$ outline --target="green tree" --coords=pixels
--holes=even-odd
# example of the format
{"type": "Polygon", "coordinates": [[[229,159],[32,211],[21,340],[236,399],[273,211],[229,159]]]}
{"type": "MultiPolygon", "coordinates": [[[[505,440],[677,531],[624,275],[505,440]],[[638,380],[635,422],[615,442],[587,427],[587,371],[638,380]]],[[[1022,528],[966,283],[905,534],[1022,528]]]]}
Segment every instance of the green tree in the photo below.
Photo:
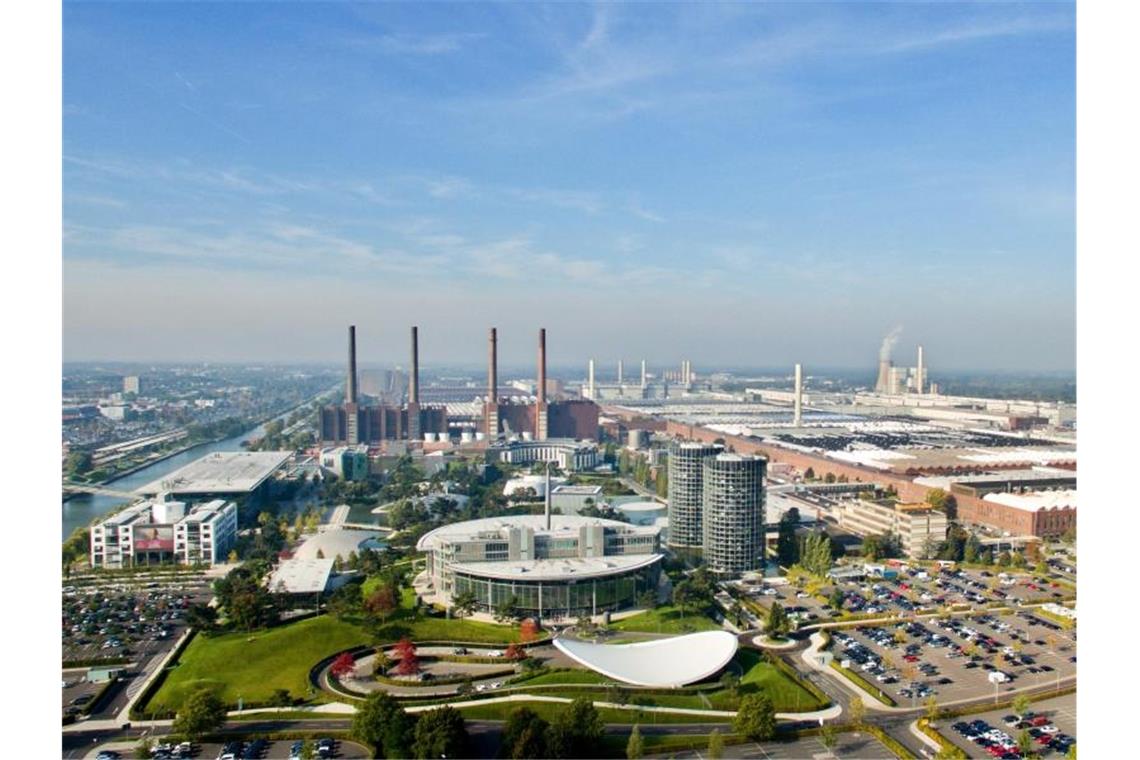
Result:
{"type": "Polygon", "coordinates": [[[627,743],[626,750],[626,757],[630,760],[636,760],[644,755],[644,745],[638,725],[634,724],[627,743]]]}
{"type": "Polygon", "coordinates": [[[213,691],[207,688],[201,688],[191,694],[177,714],[172,726],[174,733],[184,735],[195,741],[200,740],[202,736],[220,729],[225,722],[226,710],[224,703],[213,691]]]}
{"type": "Polygon", "coordinates": [[[466,756],[469,741],[463,717],[459,711],[452,707],[446,705],[421,714],[415,724],[413,752],[416,758],[457,758],[466,756]]]}
{"type": "Polygon", "coordinates": [[[816,476],[814,468],[809,466],[804,472],[803,475],[804,480],[809,481],[814,480],[816,476]]]}
{"type": "Polygon", "coordinates": [[[406,758],[411,756],[415,725],[415,719],[408,715],[394,698],[384,692],[377,691],[371,694],[358,709],[353,718],[351,733],[354,738],[372,747],[378,754],[388,758],[406,758]]]}
{"type": "Polygon", "coordinates": [[[1023,694],[1018,694],[1013,700],[1011,706],[1014,713],[1019,716],[1024,715],[1029,708],[1030,702],[1029,698],[1023,694]]]}
{"type": "Polygon", "coordinates": [[[69,478],[81,476],[87,473],[91,470],[93,463],[93,458],[91,453],[87,451],[74,450],[69,452],[64,465],[65,472],[69,478]]]}
{"type": "Polygon", "coordinates": [[[820,727],[819,734],[820,741],[829,752],[834,748],[837,742],[837,738],[834,727],[828,723],[820,727]]]}
{"type": "Polygon", "coordinates": [[[781,566],[790,567],[799,561],[799,548],[796,538],[796,528],[799,522],[799,510],[793,506],[782,515],[778,525],[777,552],[778,561],[781,566]]]}
{"type": "Polygon", "coordinates": [[[591,700],[583,695],[575,698],[568,708],[559,712],[547,733],[547,748],[551,758],[584,758],[595,757],[599,752],[604,725],[591,700]]]}
{"type": "Polygon", "coordinates": [[[742,700],[733,724],[736,732],[745,736],[754,741],[763,741],[771,739],[775,735],[776,725],[775,709],[771,700],[765,693],[753,693],[745,696],[742,700]]]}
{"type": "Polygon", "coordinates": [[[862,724],[865,716],[865,705],[861,698],[855,698],[850,701],[848,707],[848,713],[852,724],[858,726],[862,724]]]}
{"type": "Polygon", "coordinates": [[[723,755],[724,744],[723,739],[718,729],[714,729],[709,736],[707,751],[706,753],[709,760],[720,760],[723,755]]]}
{"type": "Polygon", "coordinates": [[[1033,739],[1028,730],[1023,729],[1019,734],[1017,740],[1017,746],[1023,757],[1031,754],[1035,748],[1033,739]]]}
{"type": "Polygon", "coordinates": [[[137,760],[148,760],[152,756],[151,741],[145,738],[141,738],[135,746],[133,753],[133,757],[137,760]]]}
{"type": "Polygon", "coordinates": [[[769,609],[766,621],[765,632],[771,639],[781,639],[787,634],[790,628],[790,622],[784,609],[778,602],[774,602],[769,609]]]}
{"type": "Polygon", "coordinates": [[[453,604],[452,611],[455,616],[460,618],[472,615],[476,610],[478,606],[478,600],[475,594],[470,591],[463,591],[453,597],[453,604]]]}
{"type": "Polygon", "coordinates": [[[494,619],[501,624],[509,623],[519,619],[521,615],[517,598],[512,596],[494,607],[494,619]]]}
{"type": "Polygon", "coordinates": [[[929,721],[933,722],[939,717],[939,709],[936,696],[932,695],[925,700],[924,705],[926,709],[925,715],[929,721]]]}
{"type": "Polygon", "coordinates": [[[505,757],[518,759],[531,758],[542,758],[547,756],[546,735],[549,724],[534,711],[526,707],[519,707],[509,713],[505,722],[500,747],[500,754],[505,757]]]}

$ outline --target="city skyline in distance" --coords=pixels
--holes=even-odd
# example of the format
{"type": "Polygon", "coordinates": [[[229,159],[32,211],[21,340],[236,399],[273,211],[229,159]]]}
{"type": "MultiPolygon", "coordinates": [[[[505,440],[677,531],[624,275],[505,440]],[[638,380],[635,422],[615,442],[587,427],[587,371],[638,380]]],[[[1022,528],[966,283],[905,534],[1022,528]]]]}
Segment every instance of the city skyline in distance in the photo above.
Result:
{"type": "Polygon", "coordinates": [[[550,330],[552,367],[587,360],[688,360],[696,366],[874,367],[879,342],[895,325],[904,325],[895,363],[912,364],[914,344],[923,343],[932,369],[1073,370],[1075,356],[1073,221],[1073,14],[1071,5],[930,7],[622,6],[486,7],[306,6],[129,7],[65,5],[64,111],[64,359],[72,360],[338,362],[344,324],[359,325],[362,356],[377,364],[405,362],[407,324],[421,325],[424,364],[479,365],[485,327],[499,327],[503,365],[532,363],[538,326],[550,330]]]}

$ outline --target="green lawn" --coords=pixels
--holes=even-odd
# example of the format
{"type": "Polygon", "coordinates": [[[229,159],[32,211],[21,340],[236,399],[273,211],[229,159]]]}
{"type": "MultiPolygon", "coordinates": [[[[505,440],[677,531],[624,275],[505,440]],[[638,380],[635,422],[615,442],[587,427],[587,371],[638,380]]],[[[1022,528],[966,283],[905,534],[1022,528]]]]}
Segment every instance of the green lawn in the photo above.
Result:
{"type": "MultiPolygon", "coordinates": [[[[598,712],[603,722],[610,723],[672,724],[677,723],[706,723],[729,722],[730,719],[722,717],[649,712],[608,708],[599,708],[598,712]]],[[[535,701],[537,702],[518,702],[475,705],[459,708],[466,719],[485,720],[504,720],[512,711],[521,707],[528,707],[545,720],[552,721],[568,707],[564,704],[535,701]]],[[[599,695],[595,701],[605,701],[604,695],[599,695]]]]}
{"type": "MultiPolygon", "coordinates": [[[[762,690],[771,698],[778,711],[785,712],[811,711],[825,707],[816,697],[793,679],[768,662],[756,651],[742,648],[733,659],[743,673],[741,680],[741,691],[746,694],[753,690],[762,690]]],[[[722,692],[709,696],[715,705],[722,696],[722,692]]]]}
{"type": "Polygon", "coordinates": [[[513,686],[526,687],[534,685],[563,684],[602,684],[613,680],[594,672],[586,670],[565,670],[542,674],[511,685],[513,686]]]}
{"type": "MultiPolygon", "coordinates": [[[[285,688],[296,698],[309,698],[308,671],[323,658],[354,646],[371,643],[371,638],[360,624],[326,615],[251,633],[230,633],[213,637],[197,636],[186,649],[160,689],[143,709],[153,712],[177,709],[191,692],[202,685],[215,688],[226,703],[235,707],[240,695],[247,705],[267,702],[275,689],[285,688]]],[[[404,606],[380,632],[385,642],[394,642],[406,636],[416,641],[445,640],[500,644],[518,640],[518,628],[476,621],[433,618],[411,618],[410,606],[414,601],[414,594],[405,594],[404,606]]]]}
{"type": "Polygon", "coordinates": [[[342,650],[367,642],[367,636],[359,626],[327,615],[317,617],[250,634],[232,633],[211,637],[199,635],[189,645],[157,693],[144,708],[149,711],[176,710],[191,692],[204,685],[215,689],[226,703],[235,706],[240,696],[247,703],[267,702],[275,689],[287,689],[295,698],[309,697],[308,676],[309,668],[323,658],[342,650]]]}
{"type": "Polygon", "coordinates": [[[696,612],[689,612],[682,617],[680,610],[671,605],[665,605],[615,622],[610,625],[613,630],[629,632],[674,633],[684,633],[711,630],[718,630],[722,627],[709,618],[696,612]]]}

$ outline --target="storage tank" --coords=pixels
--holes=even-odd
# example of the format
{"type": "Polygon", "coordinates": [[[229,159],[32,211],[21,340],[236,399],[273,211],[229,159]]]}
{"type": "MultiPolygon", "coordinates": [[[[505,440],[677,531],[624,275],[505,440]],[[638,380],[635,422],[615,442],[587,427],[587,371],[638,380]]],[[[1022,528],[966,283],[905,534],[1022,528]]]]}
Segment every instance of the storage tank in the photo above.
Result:
{"type": "Polygon", "coordinates": [[[428,442],[429,443],[437,441],[437,434],[432,432],[427,432],[423,434],[423,438],[424,442],[428,442]]]}
{"type": "Polygon", "coordinates": [[[641,501],[615,505],[616,509],[629,518],[633,525],[653,525],[657,519],[665,516],[667,509],[666,505],[651,501],[641,501]]]}
{"type": "Polygon", "coordinates": [[[483,441],[486,439],[486,435],[484,431],[475,431],[475,441],[483,441]]]}
{"type": "Polygon", "coordinates": [[[471,430],[462,430],[460,439],[462,443],[467,443],[472,442],[476,438],[471,430]]]}

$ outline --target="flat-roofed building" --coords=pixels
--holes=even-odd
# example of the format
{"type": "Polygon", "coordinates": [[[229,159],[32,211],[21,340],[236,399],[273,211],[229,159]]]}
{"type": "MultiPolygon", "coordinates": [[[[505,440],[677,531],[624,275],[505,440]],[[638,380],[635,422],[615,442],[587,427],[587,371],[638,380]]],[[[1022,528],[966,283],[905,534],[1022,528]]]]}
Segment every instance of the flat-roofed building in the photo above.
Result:
{"type": "Polygon", "coordinates": [[[922,557],[928,547],[935,547],[946,538],[949,521],[945,513],[934,509],[926,504],[907,504],[857,499],[850,499],[841,503],[839,511],[839,525],[841,529],[863,537],[890,533],[898,537],[903,551],[910,557],[922,557]]]}
{"type": "Polygon", "coordinates": [[[564,484],[552,487],[551,494],[551,508],[560,510],[561,514],[577,514],[583,509],[589,506],[600,506],[604,499],[602,487],[595,485],[572,485],[564,484]]]}
{"type": "Polygon", "coordinates": [[[532,464],[538,462],[555,462],[563,471],[576,471],[593,469],[601,462],[596,443],[573,439],[552,439],[540,440],[518,440],[499,443],[489,446],[486,451],[487,462],[501,461],[510,464],[532,464]]]}
{"type": "Polygon", "coordinates": [[[233,502],[218,499],[195,506],[188,511],[185,502],[172,500],[167,493],[153,499],[134,504],[92,526],[90,530],[90,559],[92,567],[119,568],[141,565],[172,563],[187,564],[217,564],[223,562],[237,539],[237,508],[233,502]]]}
{"type": "Polygon", "coordinates": [[[651,526],[633,526],[617,521],[569,515],[526,515],[480,519],[443,526],[427,533],[419,541],[416,548],[427,555],[424,579],[440,602],[450,607],[455,596],[468,593],[475,596],[477,611],[490,612],[512,598],[524,616],[569,619],[635,607],[645,592],[658,590],[661,558],[658,528],[651,526]]]}

